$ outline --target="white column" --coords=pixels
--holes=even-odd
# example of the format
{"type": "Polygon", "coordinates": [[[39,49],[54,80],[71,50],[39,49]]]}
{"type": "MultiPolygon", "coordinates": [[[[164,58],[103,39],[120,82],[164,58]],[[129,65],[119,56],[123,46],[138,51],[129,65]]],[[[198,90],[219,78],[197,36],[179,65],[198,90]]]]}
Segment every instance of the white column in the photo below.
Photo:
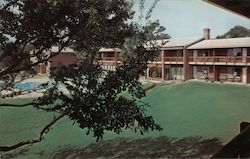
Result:
{"type": "Polygon", "coordinates": [[[245,84],[247,84],[247,67],[243,67],[242,70],[242,82],[245,84]]]}
{"type": "Polygon", "coordinates": [[[197,77],[197,66],[193,66],[193,78],[196,79],[197,77]]]}
{"type": "Polygon", "coordinates": [[[162,81],[166,80],[165,79],[165,60],[164,56],[165,58],[164,51],[164,50],[161,51],[162,57],[162,81]]]}
{"type": "Polygon", "coordinates": [[[198,51],[197,50],[193,50],[193,57],[197,57],[197,53],[198,51]]]}
{"type": "Polygon", "coordinates": [[[246,62],[247,52],[247,48],[242,48],[242,49],[243,62],[246,62]]]}
{"type": "Polygon", "coordinates": [[[146,78],[149,78],[149,68],[147,68],[146,73],[146,78]]]}

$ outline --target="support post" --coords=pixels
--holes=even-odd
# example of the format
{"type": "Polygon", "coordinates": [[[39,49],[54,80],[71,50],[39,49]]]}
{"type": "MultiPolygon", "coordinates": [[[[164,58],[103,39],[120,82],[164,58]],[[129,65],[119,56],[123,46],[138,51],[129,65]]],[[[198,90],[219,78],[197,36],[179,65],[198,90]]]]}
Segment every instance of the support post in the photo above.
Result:
{"type": "Polygon", "coordinates": [[[247,67],[243,67],[242,70],[242,82],[245,84],[247,84],[247,67]]]}
{"type": "Polygon", "coordinates": [[[165,54],[163,49],[161,55],[162,53],[162,81],[166,80],[165,79],[165,75],[166,77],[165,73],[166,75],[165,68],[165,54]]]}
{"type": "Polygon", "coordinates": [[[150,78],[149,77],[149,66],[146,71],[146,79],[150,78]]]}

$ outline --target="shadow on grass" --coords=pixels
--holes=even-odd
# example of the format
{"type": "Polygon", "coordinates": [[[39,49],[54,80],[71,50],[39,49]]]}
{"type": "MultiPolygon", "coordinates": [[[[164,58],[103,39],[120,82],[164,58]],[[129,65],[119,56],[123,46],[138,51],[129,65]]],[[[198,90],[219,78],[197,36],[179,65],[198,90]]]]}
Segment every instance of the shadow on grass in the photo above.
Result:
{"type": "Polygon", "coordinates": [[[26,147],[24,148],[22,148],[8,152],[2,154],[0,151],[0,159],[10,159],[19,157],[21,155],[26,155],[24,154],[28,153],[29,149],[26,147]]]}
{"type": "Polygon", "coordinates": [[[210,139],[205,139],[201,137],[190,137],[179,139],[174,138],[170,138],[163,136],[155,138],[143,138],[139,139],[123,138],[117,138],[112,140],[104,141],[93,144],[81,149],[73,147],[68,146],[61,149],[48,156],[50,158],[60,159],[71,158],[95,158],[99,157],[110,158],[171,158],[195,158],[208,157],[217,151],[222,145],[220,141],[216,138],[210,139]]]}

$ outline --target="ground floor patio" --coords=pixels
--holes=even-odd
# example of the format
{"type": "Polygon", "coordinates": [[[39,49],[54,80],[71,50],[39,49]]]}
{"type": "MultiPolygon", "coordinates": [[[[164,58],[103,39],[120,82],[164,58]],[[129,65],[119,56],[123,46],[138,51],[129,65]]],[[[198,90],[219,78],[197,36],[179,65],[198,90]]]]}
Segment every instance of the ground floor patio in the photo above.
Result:
{"type": "Polygon", "coordinates": [[[250,83],[250,67],[242,66],[204,66],[196,65],[198,66],[193,66],[193,78],[196,79],[202,79],[214,81],[227,82],[235,82],[242,83],[247,84],[245,83],[250,83]]]}
{"type": "Polygon", "coordinates": [[[150,64],[146,72],[145,78],[153,80],[182,80],[197,79],[214,81],[225,82],[232,82],[241,83],[245,84],[250,83],[250,67],[248,66],[235,66],[207,65],[180,65],[178,64],[170,65],[164,64],[166,65],[158,64],[150,64]]]}

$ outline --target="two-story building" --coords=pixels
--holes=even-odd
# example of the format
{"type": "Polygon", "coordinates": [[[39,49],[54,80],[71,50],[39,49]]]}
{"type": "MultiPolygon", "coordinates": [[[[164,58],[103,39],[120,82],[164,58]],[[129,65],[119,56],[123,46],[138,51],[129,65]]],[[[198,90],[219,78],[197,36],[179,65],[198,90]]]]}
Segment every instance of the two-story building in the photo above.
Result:
{"type": "MultiPolygon", "coordinates": [[[[71,64],[77,63],[78,61],[74,50],[70,48],[66,48],[62,50],[61,51],[58,55],[57,55],[51,58],[50,59],[50,60],[43,63],[40,63],[35,66],[35,70],[37,73],[38,74],[49,74],[53,68],[57,67],[61,65],[63,65],[67,66],[71,64]]],[[[58,52],[59,51],[57,46],[54,46],[50,49],[45,51],[44,54],[45,55],[49,56],[50,55],[58,52]]],[[[37,62],[37,57],[31,57],[30,59],[33,63],[37,62]]],[[[33,53],[33,51],[31,51],[31,56],[33,53]]]]}
{"type": "MultiPolygon", "coordinates": [[[[160,80],[179,80],[200,79],[204,79],[214,81],[226,81],[235,82],[250,83],[250,37],[222,39],[210,39],[210,29],[206,28],[203,31],[203,37],[197,38],[186,38],[172,39],[158,40],[161,45],[160,54],[154,61],[150,61],[146,73],[146,78],[160,80]]],[[[54,57],[47,62],[37,65],[36,69],[38,73],[49,73],[52,68],[61,65],[67,65],[76,63],[78,60],[73,49],[67,48],[62,50],[60,54],[54,57]]],[[[117,66],[121,61],[121,50],[117,48],[111,49],[101,48],[97,57],[100,63],[105,70],[115,70],[117,66]]],[[[57,46],[52,48],[49,53],[57,52],[58,50],[57,46]]]]}
{"type": "Polygon", "coordinates": [[[191,69],[188,64],[188,58],[189,50],[187,50],[187,47],[200,41],[204,39],[205,38],[182,38],[178,39],[171,39],[163,40],[161,48],[161,52],[159,57],[157,57],[154,61],[150,61],[149,64],[147,71],[146,78],[150,79],[171,80],[185,80],[190,78],[188,73],[192,70],[191,69]]]}
{"type": "Polygon", "coordinates": [[[98,59],[101,63],[102,68],[106,70],[115,70],[118,63],[119,64],[121,61],[121,50],[117,48],[111,49],[113,48],[101,48],[99,51],[98,57],[97,57],[98,59]]]}
{"type": "MultiPolygon", "coordinates": [[[[250,37],[241,38],[219,39],[210,39],[210,29],[206,27],[203,31],[203,38],[189,38],[169,39],[161,40],[157,43],[162,43],[161,47],[161,51],[160,56],[156,57],[154,61],[150,61],[148,67],[146,74],[146,78],[150,79],[163,80],[179,80],[200,79],[204,79],[214,81],[226,81],[235,82],[250,83],[250,37]]],[[[101,49],[99,56],[102,62],[103,68],[110,70],[114,70],[119,63],[121,59],[120,55],[121,51],[120,49],[101,49]]]]}
{"type": "Polygon", "coordinates": [[[245,37],[243,38],[217,39],[207,39],[188,47],[188,49],[192,52],[188,62],[191,67],[192,65],[192,78],[205,79],[213,80],[218,81],[228,81],[235,82],[250,83],[250,37],[245,37]]]}

